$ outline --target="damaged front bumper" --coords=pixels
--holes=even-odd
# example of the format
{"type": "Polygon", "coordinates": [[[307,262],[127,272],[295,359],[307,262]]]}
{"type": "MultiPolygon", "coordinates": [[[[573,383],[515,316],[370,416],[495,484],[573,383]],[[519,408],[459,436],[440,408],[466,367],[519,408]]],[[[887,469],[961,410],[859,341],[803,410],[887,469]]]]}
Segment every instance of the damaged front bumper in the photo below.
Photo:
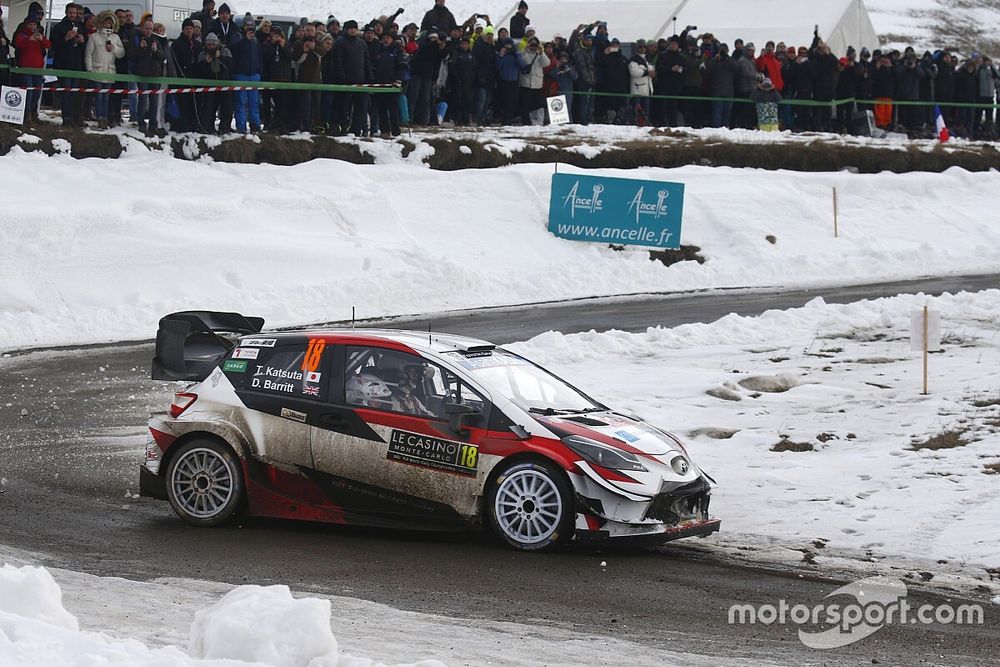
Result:
{"type": "Polygon", "coordinates": [[[593,541],[610,539],[625,540],[654,544],[690,537],[705,537],[720,530],[722,519],[712,518],[709,513],[712,483],[707,476],[702,475],[693,481],[685,483],[664,481],[659,492],[652,497],[637,501],[606,493],[606,489],[585,484],[582,491],[578,489],[577,504],[576,539],[583,541],[593,541]]]}

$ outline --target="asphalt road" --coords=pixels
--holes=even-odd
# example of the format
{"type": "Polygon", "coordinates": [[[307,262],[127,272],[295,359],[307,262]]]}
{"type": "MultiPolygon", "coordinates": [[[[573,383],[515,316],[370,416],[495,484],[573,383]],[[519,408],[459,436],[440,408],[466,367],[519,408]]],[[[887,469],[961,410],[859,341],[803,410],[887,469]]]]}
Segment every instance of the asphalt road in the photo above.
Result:
{"type": "MultiPolygon", "coordinates": [[[[296,589],[369,599],[402,608],[475,619],[553,623],[594,634],[628,638],[666,649],[717,656],[796,664],[994,664],[999,648],[1000,608],[987,606],[985,626],[889,626],[867,640],[835,651],[817,652],[800,644],[793,625],[728,625],[727,612],[732,604],[818,603],[842,583],[823,579],[813,570],[765,571],[732,566],[682,542],[654,550],[577,548],[555,555],[522,554],[502,549],[485,536],[437,536],[254,520],[224,529],[194,529],[181,524],[166,503],[124,497],[136,489],[136,467],[144,445],[146,413],[165,408],[174,387],[148,380],[150,344],[29,353],[0,360],[0,543],[44,554],[48,564],[92,573],[132,578],[189,577],[235,583],[285,583],[296,589]]],[[[731,312],[746,314],[797,306],[819,295],[834,302],[914,291],[938,292],[997,287],[1000,275],[830,290],[676,295],[591,300],[517,308],[445,314],[431,318],[435,329],[482,336],[503,344],[547,330],[637,329],[715,319],[731,312]]],[[[395,319],[394,325],[424,329],[427,318],[395,319]]],[[[911,603],[925,600],[912,593],[911,603]]]]}

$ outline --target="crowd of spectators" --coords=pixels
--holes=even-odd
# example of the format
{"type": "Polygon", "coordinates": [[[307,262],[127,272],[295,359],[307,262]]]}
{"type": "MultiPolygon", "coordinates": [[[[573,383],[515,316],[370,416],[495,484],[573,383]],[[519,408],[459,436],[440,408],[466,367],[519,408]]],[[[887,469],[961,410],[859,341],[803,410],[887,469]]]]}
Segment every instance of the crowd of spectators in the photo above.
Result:
{"type": "MultiPolygon", "coordinates": [[[[287,85],[278,89],[143,95],[64,92],[57,97],[63,125],[79,127],[92,117],[101,128],[123,124],[123,106],[142,131],[161,134],[166,124],[174,131],[229,132],[287,132],[398,136],[401,125],[540,125],[546,122],[546,97],[564,94],[574,122],[806,131],[856,132],[869,109],[879,127],[921,136],[934,130],[934,106],[939,103],[953,134],[973,138],[996,138],[995,108],[951,107],[949,103],[992,105],[997,101],[999,74],[989,58],[981,54],[854,49],[835,55],[822,39],[818,25],[808,46],[770,41],[760,47],[738,39],[730,46],[692,26],[669,38],[620,43],[604,21],[578,25],[565,35],[538,36],[531,24],[527,2],[521,2],[508,27],[495,27],[489,15],[475,14],[460,24],[441,0],[436,0],[419,24],[398,22],[403,10],[359,24],[356,20],[303,21],[290,30],[247,15],[236,18],[227,3],[204,0],[203,9],[184,20],[180,36],[168,41],[163,25],[125,9],[94,15],[78,3],[67,4],[64,17],[44,35],[42,6],[36,2],[9,39],[0,21],[0,59],[25,67],[44,67],[49,55],[53,69],[225,81],[264,81],[287,85]],[[402,93],[295,89],[295,84],[377,85],[402,88],[402,93]]],[[[59,86],[159,90],[159,83],[110,84],[60,75],[59,86]]],[[[31,92],[26,123],[38,123],[38,92],[31,92]]],[[[40,75],[23,75],[15,82],[29,87],[42,85],[40,75]]]]}

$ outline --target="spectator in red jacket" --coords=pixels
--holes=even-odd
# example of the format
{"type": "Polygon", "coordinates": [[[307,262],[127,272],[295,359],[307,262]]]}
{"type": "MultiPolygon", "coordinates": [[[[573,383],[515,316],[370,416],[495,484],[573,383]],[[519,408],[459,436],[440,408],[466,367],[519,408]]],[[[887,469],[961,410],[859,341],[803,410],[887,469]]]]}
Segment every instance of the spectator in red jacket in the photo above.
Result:
{"type": "Polygon", "coordinates": [[[766,78],[771,80],[774,89],[780,92],[784,89],[784,83],[782,75],[782,63],[776,58],[774,42],[768,41],[761,55],[757,58],[756,63],[757,70],[765,75],[766,78]]]}
{"type": "MultiPolygon", "coordinates": [[[[39,28],[38,19],[33,15],[29,15],[22,24],[14,39],[18,67],[40,69],[45,67],[46,52],[52,45],[39,28]]],[[[42,75],[30,74],[21,74],[21,84],[28,89],[24,122],[28,126],[39,123],[38,110],[43,80],[42,75]]]]}

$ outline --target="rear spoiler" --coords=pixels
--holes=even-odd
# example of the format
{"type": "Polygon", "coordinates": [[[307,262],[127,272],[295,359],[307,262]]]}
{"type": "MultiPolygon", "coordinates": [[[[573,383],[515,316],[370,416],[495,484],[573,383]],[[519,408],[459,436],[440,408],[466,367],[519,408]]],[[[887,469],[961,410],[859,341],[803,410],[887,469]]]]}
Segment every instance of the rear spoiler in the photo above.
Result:
{"type": "Polygon", "coordinates": [[[264,318],[246,317],[238,313],[201,311],[185,311],[170,314],[162,318],[159,322],[151,374],[153,380],[188,381],[199,382],[206,379],[222,358],[234,345],[235,337],[259,333],[264,326],[264,318]]]}

